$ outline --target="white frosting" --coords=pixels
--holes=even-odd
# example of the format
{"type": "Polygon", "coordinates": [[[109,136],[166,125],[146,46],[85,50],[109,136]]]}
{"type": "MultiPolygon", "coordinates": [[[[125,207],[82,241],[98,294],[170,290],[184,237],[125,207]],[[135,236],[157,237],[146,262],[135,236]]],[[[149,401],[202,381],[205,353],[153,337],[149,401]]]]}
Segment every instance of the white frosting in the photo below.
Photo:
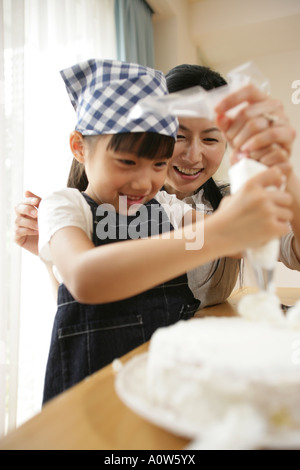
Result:
{"type": "Polygon", "coordinates": [[[257,412],[253,407],[246,405],[238,405],[231,408],[226,412],[223,420],[211,424],[206,427],[204,435],[199,439],[194,440],[185,450],[238,450],[251,449],[259,447],[264,439],[266,431],[266,425],[265,421],[257,412]]]}
{"type": "Polygon", "coordinates": [[[273,239],[264,245],[260,247],[253,249],[248,249],[247,252],[248,257],[249,257],[254,265],[263,267],[270,270],[274,268],[278,259],[280,250],[280,239],[273,239]]]}
{"type": "Polygon", "coordinates": [[[300,329],[300,301],[297,302],[294,307],[293,307],[287,311],[285,316],[282,310],[280,299],[276,294],[264,291],[261,291],[254,294],[245,295],[240,301],[238,305],[238,313],[246,319],[258,322],[265,322],[283,327],[295,329],[300,329]]]}
{"type": "Polygon", "coordinates": [[[289,310],[288,311],[286,315],[286,319],[287,325],[295,329],[300,329],[300,301],[299,301],[289,310]]]}
{"type": "Polygon", "coordinates": [[[240,301],[238,305],[238,311],[241,316],[250,320],[257,321],[262,321],[270,323],[275,325],[279,325],[284,326],[286,319],[281,308],[281,304],[279,299],[277,295],[270,292],[261,291],[254,294],[245,295],[240,301]]]}
{"type": "Polygon", "coordinates": [[[249,406],[266,422],[266,428],[290,426],[300,429],[300,361],[295,361],[295,345],[300,345],[300,332],[287,328],[280,328],[265,322],[253,322],[240,317],[224,318],[211,317],[179,322],[175,325],[157,330],[151,338],[147,366],[147,381],[148,399],[153,403],[171,410],[182,419],[209,426],[226,418],[228,411],[239,406],[249,406]]]}

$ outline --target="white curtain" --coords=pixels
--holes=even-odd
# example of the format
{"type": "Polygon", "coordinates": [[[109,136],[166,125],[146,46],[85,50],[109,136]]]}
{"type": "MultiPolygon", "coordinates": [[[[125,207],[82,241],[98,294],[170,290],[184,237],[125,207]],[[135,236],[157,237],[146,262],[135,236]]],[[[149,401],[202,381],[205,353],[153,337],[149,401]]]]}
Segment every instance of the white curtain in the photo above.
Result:
{"type": "Polygon", "coordinates": [[[0,120],[1,169],[0,176],[1,191],[0,208],[1,225],[0,234],[1,257],[0,280],[1,297],[0,334],[0,435],[22,423],[40,410],[42,395],[44,373],[55,309],[55,301],[46,269],[37,257],[22,250],[13,241],[14,206],[23,198],[24,189],[28,189],[42,197],[48,192],[65,185],[71,160],[68,143],[69,134],[74,127],[75,114],[58,71],[79,61],[95,57],[116,59],[116,44],[113,0],[0,0],[1,45],[0,68],[1,103],[0,120]]]}

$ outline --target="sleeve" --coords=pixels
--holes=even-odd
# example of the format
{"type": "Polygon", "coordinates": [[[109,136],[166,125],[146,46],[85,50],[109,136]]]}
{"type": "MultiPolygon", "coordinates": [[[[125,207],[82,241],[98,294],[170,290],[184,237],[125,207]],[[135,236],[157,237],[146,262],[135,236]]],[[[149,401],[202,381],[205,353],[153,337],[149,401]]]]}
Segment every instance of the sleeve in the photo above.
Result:
{"type": "Polygon", "coordinates": [[[200,309],[201,309],[207,306],[215,305],[223,302],[227,300],[236,285],[241,268],[241,260],[232,258],[222,258],[212,262],[202,265],[187,273],[188,281],[189,286],[195,298],[201,301],[200,309]]]}
{"type": "MultiPolygon", "coordinates": [[[[200,309],[210,306],[225,302],[232,292],[236,285],[241,271],[242,260],[224,257],[210,262],[200,266],[192,270],[187,273],[188,281],[189,286],[195,298],[201,301],[200,309]]],[[[210,203],[205,200],[202,189],[193,196],[186,199],[186,201],[193,200],[193,205],[197,211],[201,211],[208,215],[214,212],[210,203]]],[[[223,196],[230,194],[230,189],[228,183],[217,182],[223,196]]]]}
{"type": "Polygon", "coordinates": [[[281,238],[280,245],[280,252],[279,259],[284,265],[290,269],[300,271],[300,263],[295,253],[294,253],[292,244],[294,236],[293,232],[292,231],[288,233],[288,234],[281,238]]]}
{"type": "Polygon", "coordinates": [[[182,220],[186,213],[192,209],[192,206],[180,200],[173,194],[169,194],[165,191],[159,191],[155,197],[156,200],[162,205],[168,216],[175,230],[181,226],[182,220]]]}
{"type": "Polygon", "coordinates": [[[77,189],[69,188],[57,191],[49,195],[42,199],[39,209],[38,217],[39,229],[39,254],[41,259],[46,262],[52,262],[49,244],[51,237],[60,229],[69,226],[74,226],[82,229],[91,240],[92,238],[93,221],[91,209],[85,199],[77,189]]]}

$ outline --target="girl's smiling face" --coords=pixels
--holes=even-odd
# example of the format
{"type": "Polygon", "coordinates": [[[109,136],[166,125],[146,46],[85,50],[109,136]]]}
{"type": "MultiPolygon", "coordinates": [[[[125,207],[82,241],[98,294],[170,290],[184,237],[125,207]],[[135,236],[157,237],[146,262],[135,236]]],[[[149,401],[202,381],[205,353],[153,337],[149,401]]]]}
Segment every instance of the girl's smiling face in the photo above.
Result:
{"type": "Polygon", "coordinates": [[[192,194],[211,177],[212,177],[219,167],[225,152],[226,146],[226,141],[221,131],[216,126],[214,122],[203,118],[179,118],[179,127],[177,135],[177,139],[172,158],[168,165],[167,177],[164,186],[169,193],[174,193],[181,199],[192,194]]]}
{"type": "MultiPolygon", "coordinates": [[[[150,159],[142,157],[138,157],[135,153],[121,151],[117,152],[107,148],[112,135],[104,135],[85,145],[85,154],[84,161],[85,169],[89,183],[86,192],[93,200],[99,204],[106,203],[113,205],[118,213],[120,210],[120,196],[127,196],[127,210],[134,204],[144,204],[153,198],[163,185],[166,175],[169,158],[150,159]]],[[[123,205],[120,211],[123,212],[123,205]]]]}

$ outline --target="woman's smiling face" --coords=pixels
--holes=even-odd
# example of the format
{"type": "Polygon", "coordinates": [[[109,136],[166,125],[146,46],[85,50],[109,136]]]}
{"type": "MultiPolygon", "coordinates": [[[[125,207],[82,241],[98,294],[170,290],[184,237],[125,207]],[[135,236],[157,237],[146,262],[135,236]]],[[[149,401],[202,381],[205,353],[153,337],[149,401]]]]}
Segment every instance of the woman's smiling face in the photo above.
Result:
{"type": "Polygon", "coordinates": [[[219,167],[223,158],[226,147],[226,141],[221,131],[216,126],[214,122],[203,118],[179,118],[179,127],[177,135],[177,139],[171,161],[169,162],[167,175],[165,183],[165,189],[170,193],[174,193],[181,199],[192,194],[211,177],[212,177],[219,167]]]}

